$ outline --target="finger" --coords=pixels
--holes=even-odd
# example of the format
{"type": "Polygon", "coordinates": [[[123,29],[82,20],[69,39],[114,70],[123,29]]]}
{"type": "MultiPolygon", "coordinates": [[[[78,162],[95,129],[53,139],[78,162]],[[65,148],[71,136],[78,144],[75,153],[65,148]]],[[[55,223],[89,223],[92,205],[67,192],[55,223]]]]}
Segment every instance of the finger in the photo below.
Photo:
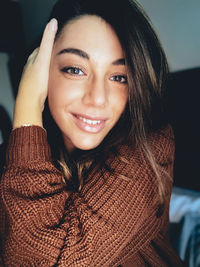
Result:
{"type": "Polygon", "coordinates": [[[28,58],[27,63],[34,63],[35,60],[37,56],[39,51],[39,47],[37,48],[32,52],[28,58]]]}
{"type": "Polygon", "coordinates": [[[57,21],[56,19],[52,19],[47,25],[44,31],[41,43],[39,49],[37,60],[44,65],[45,64],[47,65],[44,67],[48,67],[50,63],[51,55],[54,43],[55,36],[57,31],[57,21]]]}
{"type": "Polygon", "coordinates": [[[23,73],[24,75],[25,70],[34,63],[36,58],[38,54],[39,48],[36,48],[29,56],[25,65],[24,66],[22,74],[23,73]]]}

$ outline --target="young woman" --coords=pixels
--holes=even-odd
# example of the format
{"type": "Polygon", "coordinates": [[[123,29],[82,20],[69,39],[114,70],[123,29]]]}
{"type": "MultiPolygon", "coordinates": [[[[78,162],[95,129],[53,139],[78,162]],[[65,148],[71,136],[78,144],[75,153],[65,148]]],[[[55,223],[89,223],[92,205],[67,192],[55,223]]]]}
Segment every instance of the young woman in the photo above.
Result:
{"type": "Polygon", "coordinates": [[[167,68],[166,59],[157,39],[147,19],[135,2],[124,0],[119,1],[109,0],[59,0],[52,11],[53,18],[45,29],[40,47],[33,52],[26,65],[20,85],[15,107],[13,127],[7,152],[7,162],[1,182],[0,223],[2,254],[2,263],[6,266],[157,266],[182,266],[170,245],[168,235],[168,215],[172,181],[174,146],[172,130],[165,120],[162,104],[162,97],[167,68]],[[44,131],[42,116],[45,100],[47,96],[49,109],[56,126],[48,122],[44,131]]]}

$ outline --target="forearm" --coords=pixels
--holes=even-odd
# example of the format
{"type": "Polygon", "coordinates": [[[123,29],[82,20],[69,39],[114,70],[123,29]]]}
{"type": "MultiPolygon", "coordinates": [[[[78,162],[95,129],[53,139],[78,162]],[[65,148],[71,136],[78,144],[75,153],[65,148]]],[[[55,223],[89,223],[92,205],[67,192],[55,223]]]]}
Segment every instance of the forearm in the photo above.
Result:
{"type": "Polygon", "coordinates": [[[47,25],[45,29],[41,43],[39,48],[35,49],[28,59],[23,72],[19,87],[15,105],[13,127],[14,129],[26,124],[42,126],[42,114],[45,100],[47,96],[49,75],[49,70],[51,58],[55,35],[57,30],[57,21],[53,18],[47,25]]]}
{"type": "MultiPolygon", "coordinates": [[[[133,151],[128,147],[124,147],[120,153],[126,160],[121,162],[120,157],[109,158],[108,164],[114,171],[114,174],[106,170],[90,176],[80,193],[72,193],[70,198],[63,180],[63,176],[50,164],[49,154],[44,153],[42,147],[45,141],[45,131],[40,128],[39,142],[35,143],[35,135],[31,132],[26,132],[36,127],[24,127],[25,144],[21,135],[20,143],[24,148],[18,156],[16,149],[19,140],[12,140],[12,153],[8,155],[12,161],[10,168],[5,172],[1,188],[4,204],[9,220],[7,224],[11,230],[4,247],[4,256],[9,264],[15,266],[15,262],[23,266],[25,256],[29,259],[26,261],[39,266],[50,266],[57,262],[62,266],[70,266],[83,261],[89,266],[108,266],[119,256],[122,249],[131,244],[131,254],[136,254],[143,246],[148,246],[153,238],[159,232],[166,220],[156,215],[159,201],[157,190],[157,181],[153,172],[149,170],[149,165],[144,161],[139,150],[133,151]],[[27,164],[24,154],[30,146],[31,156],[27,164]],[[12,159],[13,153],[17,158],[12,159]],[[26,165],[26,169],[21,167],[26,165]]],[[[168,166],[168,162],[162,160],[163,156],[159,151],[160,162],[168,166]]],[[[168,150],[170,143],[163,147],[163,151],[168,150]]],[[[171,189],[171,180],[166,185],[171,189]]],[[[165,200],[168,206],[169,194],[165,200]]],[[[159,138],[153,142],[159,143],[159,138]]],[[[14,133],[23,129],[16,129],[14,133]]]]}
{"type": "Polygon", "coordinates": [[[64,183],[63,174],[55,168],[51,162],[50,150],[46,138],[46,132],[39,127],[22,127],[13,131],[11,135],[7,153],[7,163],[4,174],[1,180],[0,193],[0,213],[2,217],[0,223],[0,231],[3,245],[2,250],[3,256],[6,266],[20,266],[25,262],[31,266],[51,266],[55,263],[61,249],[65,235],[65,231],[54,225],[58,225],[62,220],[65,208],[65,204],[69,194],[64,183]]]}
{"type": "MultiPolygon", "coordinates": [[[[127,172],[128,165],[116,158],[112,160],[111,167],[115,169],[115,174],[111,175],[108,171],[104,173],[105,177],[97,175],[87,183],[81,193],[74,193],[69,197],[62,175],[51,163],[45,131],[39,127],[34,127],[23,127],[12,132],[8,149],[7,160],[7,167],[1,182],[1,198],[3,202],[1,209],[8,219],[6,224],[8,228],[3,234],[5,240],[3,247],[4,259],[7,265],[18,266],[24,264],[24,260],[32,265],[43,266],[52,266],[59,258],[59,265],[73,266],[76,258],[78,262],[80,251],[88,266],[105,266],[114,259],[122,247],[126,245],[132,235],[136,235],[139,228],[140,217],[147,218],[146,204],[139,199],[134,199],[135,192],[139,190],[141,196],[147,193],[148,197],[155,195],[151,185],[149,189],[148,181],[142,183],[137,177],[133,178],[131,172],[127,172]],[[129,176],[131,180],[121,180],[117,174],[129,176]],[[62,252],[61,248],[67,244],[66,248],[62,252]],[[5,236],[6,232],[11,234],[5,236]]],[[[6,226],[0,225],[1,230],[6,226]]]]}

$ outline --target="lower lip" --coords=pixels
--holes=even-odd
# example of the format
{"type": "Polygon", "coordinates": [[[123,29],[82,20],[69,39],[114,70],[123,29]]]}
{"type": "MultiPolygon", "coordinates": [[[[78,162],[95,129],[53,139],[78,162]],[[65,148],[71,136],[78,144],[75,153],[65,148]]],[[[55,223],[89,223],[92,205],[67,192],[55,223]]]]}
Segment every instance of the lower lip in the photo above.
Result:
{"type": "Polygon", "coordinates": [[[85,122],[78,117],[74,115],[73,116],[74,120],[76,125],[83,131],[89,133],[98,133],[105,127],[106,121],[104,120],[97,124],[91,125],[85,122]]]}

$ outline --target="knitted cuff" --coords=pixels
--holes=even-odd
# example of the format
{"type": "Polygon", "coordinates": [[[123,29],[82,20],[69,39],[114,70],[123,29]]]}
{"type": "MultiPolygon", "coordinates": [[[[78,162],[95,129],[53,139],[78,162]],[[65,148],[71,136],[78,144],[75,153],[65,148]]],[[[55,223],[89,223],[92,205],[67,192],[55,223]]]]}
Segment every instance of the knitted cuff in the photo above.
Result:
{"type": "Polygon", "coordinates": [[[46,160],[51,160],[51,157],[50,148],[47,142],[47,137],[45,129],[39,126],[22,126],[22,127],[14,129],[11,133],[9,140],[9,144],[8,145],[6,158],[7,164],[14,163],[25,165],[27,161],[32,161],[39,160],[37,161],[46,160]]]}

